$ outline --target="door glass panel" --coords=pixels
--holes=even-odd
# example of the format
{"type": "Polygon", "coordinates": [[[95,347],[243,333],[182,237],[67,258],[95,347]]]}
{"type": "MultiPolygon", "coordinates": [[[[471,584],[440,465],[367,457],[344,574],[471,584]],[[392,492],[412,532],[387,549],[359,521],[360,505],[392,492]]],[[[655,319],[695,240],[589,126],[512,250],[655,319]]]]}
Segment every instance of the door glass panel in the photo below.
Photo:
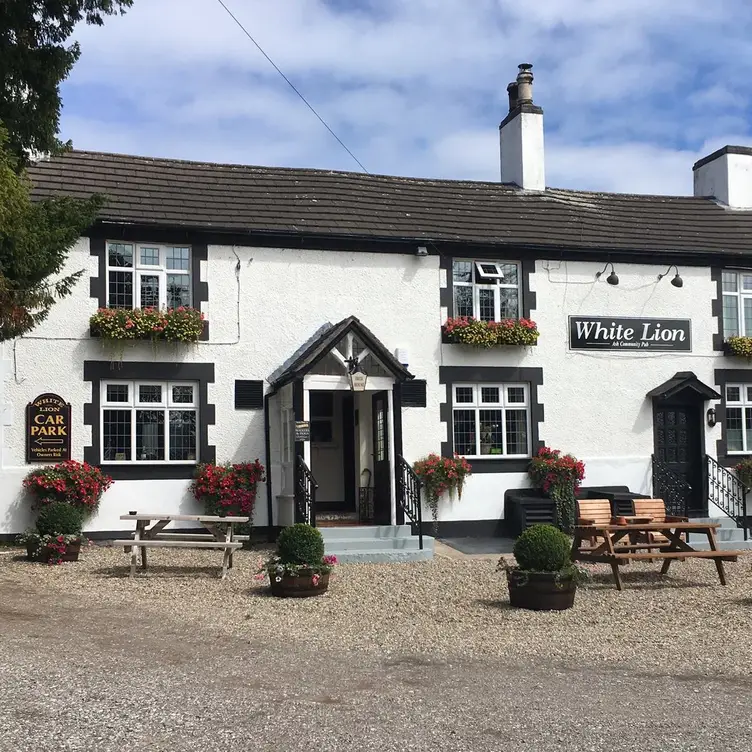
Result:
{"type": "Polygon", "coordinates": [[[387,460],[388,448],[386,438],[386,412],[380,404],[376,410],[376,443],[375,452],[377,461],[382,461],[387,460]]]}

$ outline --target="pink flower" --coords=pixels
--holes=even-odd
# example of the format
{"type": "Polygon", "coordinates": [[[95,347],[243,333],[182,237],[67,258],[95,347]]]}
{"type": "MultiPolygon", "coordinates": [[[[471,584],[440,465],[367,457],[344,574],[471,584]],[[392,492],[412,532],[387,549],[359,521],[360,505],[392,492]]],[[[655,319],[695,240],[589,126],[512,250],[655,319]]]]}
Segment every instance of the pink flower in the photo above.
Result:
{"type": "Polygon", "coordinates": [[[320,575],[318,574],[313,574],[312,577],[312,584],[316,587],[319,583],[320,579],[320,575]]]}

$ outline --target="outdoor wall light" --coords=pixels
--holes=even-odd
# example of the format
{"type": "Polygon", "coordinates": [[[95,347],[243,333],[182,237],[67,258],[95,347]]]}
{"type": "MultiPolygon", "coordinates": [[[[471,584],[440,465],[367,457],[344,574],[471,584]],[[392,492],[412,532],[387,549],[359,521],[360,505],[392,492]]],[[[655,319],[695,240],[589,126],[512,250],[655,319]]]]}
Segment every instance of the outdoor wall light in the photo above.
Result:
{"type": "Polygon", "coordinates": [[[615,272],[614,269],[613,263],[607,262],[603,270],[596,273],[596,279],[599,279],[609,266],[611,266],[611,272],[606,279],[606,282],[611,285],[615,286],[619,284],[619,278],[615,272]]]}
{"type": "Polygon", "coordinates": [[[717,424],[715,409],[712,407],[707,410],[706,417],[708,426],[712,428],[717,424]]]}
{"type": "Polygon", "coordinates": [[[676,269],[676,273],[671,281],[671,285],[675,287],[679,288],[683,287],[683,280],[678,271],[678,267],[675,265],[673,265],[668,268],[666,272],[658,275],[658,281],[667,276],[671,268],[676,269]]]}
{"type": "Polygon", "coordinates": [[[362,369],[356,358],[351,358],[346,360],[348,367],[348,377],[351,389],[354,392],[361,392],[365,391],[367,380],[367,375],[362,369]]]}
{"type": "Polygon", "coordinates": [[[426,247],[424,246],[419,246],[416,251],[416,255],[420,257],[423,257],[428,256],[428,251],[426,247]]]}

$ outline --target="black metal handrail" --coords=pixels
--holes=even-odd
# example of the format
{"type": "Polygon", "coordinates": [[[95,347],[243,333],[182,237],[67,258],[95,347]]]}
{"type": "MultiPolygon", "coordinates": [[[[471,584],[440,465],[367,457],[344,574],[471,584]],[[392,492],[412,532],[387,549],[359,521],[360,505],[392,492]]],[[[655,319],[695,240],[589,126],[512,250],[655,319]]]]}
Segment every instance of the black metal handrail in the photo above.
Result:
{"type": "Polygon", "coordinates": [[[708,483],[708,499],[725,514],[735,521],[738,526],[744,529],[744,541],[748,538],[747,495],[749,489],[745,487],[738,477],[729,470],[721,465],[712,457],[706,454],[706,459],[708,483]]]}
{"type": "Polygon", "coordinates": [[[419,549],[423,549],[421,494],[422,481],[410,465],[402,456],[397,455],[397,502],[407,518],[411,521],[413,530],[417,527],[419,540],[419,549]]]}
{"type": "Polygon", "coordinates": [[[297,456],[295,468],[295,496],[296,518],[296,522],[303,522],[315,527],[316,525],[316,513],[315,509],[317,484],[313,475],[302,456],[297,456]]]}
{"type": "Polygon", "coordinates": [[[688,516],[690,509],[690,505],[692,489],[691,485],[673,471],[663,462],[659,460],[653,454],[652,459],[652,479],[653,497],[663,499],[667,514],[671,516],[688,516]]]}

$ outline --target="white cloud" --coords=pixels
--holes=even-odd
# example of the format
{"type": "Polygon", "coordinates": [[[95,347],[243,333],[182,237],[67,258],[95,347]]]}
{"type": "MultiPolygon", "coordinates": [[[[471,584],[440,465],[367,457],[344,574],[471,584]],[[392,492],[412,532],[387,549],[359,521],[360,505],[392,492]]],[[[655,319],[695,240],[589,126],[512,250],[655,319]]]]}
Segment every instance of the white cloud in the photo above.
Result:
{"type": "MultiPolygon", "coordinates": [[[[535,63],[537,102],[545,108],[548,183],[560,187],[662,193],[690,192],[692,163],[708,144],[732,134],[737,143],[751,140],[745,117],[752,92],[752,51],[747,44],[744,20],[752,17],[744,0],[538,0],[532,4],[497,0],[371,0],[310,0],[224,0],[371,172],[498,180],[498,121],[505,115],[506,87],[521,60],[535,63]]],[[[208,160],[357,169],[355,165],[214,0],[138,0],[125,17],[108,19],[104,27],[81,27],[77,33],[84,52],[64,90],[63,136],[82,148],[208,160]]]]}

